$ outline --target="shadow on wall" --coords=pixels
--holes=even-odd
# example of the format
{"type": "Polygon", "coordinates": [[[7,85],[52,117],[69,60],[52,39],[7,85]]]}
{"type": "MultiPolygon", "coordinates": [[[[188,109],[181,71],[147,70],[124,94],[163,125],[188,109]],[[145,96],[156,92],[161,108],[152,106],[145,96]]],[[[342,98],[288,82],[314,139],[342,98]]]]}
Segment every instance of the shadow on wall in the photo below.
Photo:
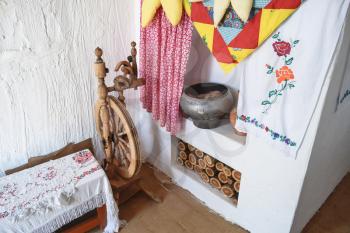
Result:
{"type": "Polygon", "coordinates": [[[229,73],[225,74],[212,54],[199,35],[197,31],[193,28],[192,38],[192,42],[189,60],[187,66],[187,70],[185,76],[185,86],[186,86],[201,82],[215,82],[224,84],[229,87],[236,90],[239,89],[240,79],[241,74],[237,71],[239,66],[229,73]]]}
{"type": "Polygon", "coordinates": [[[141,147],[141,151],[142,159],[149,161],[153,164],[168,164],[168,162],[162,160],[167,160],[170,156],[171,151],[170,150],[170,144],[171,146],[170,137],[171,139],[170,133],[165,130],[165,129],[160,127],[158,121],[154,121],[151,113],[149,113],[144,109],[141,106],[138,117],[134,120],[138,133],[141,147]]]}

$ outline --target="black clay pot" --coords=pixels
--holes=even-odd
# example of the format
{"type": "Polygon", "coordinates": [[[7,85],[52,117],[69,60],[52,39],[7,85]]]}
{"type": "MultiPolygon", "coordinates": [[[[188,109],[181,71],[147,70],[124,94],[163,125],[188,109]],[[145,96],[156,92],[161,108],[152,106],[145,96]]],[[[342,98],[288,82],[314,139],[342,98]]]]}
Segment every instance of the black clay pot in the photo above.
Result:
{"type": "Polygon", "coordinates": [[[233,107],[233,97],[229,89],[225,86],[221,84],[215,83],[200,83],[198,84],[192,85],[186,88],[185,89],[181,97],[180,104],[182,110],[185,115],[190,117],[193,121],[194,125],[200,128],[208,129],[215,128],[219,126],[222,119],[228,115],[233,107]]]}

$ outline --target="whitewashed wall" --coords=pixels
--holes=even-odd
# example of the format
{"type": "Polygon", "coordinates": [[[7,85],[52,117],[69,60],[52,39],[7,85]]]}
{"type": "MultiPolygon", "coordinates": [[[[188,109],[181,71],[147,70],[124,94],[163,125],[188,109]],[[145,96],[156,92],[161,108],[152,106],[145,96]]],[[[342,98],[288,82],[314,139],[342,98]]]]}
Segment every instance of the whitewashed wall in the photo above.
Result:
{"type": "MultiPolygon", "coordinates": [[[[116,61],[129,55],[129,42],[138,38],[139,1],[113,0],[0,0],[0,171],[25,163],[28,157],[47,153],[57,149],[72,141],[78,141],[93,136],[97,145],[97,136],[94,128],[93,105],[95,100],[96,82],[92,68],[94,60],[93,50],[98,44],[106,51],[104,57],[109,68],[114,67],[116,61]]],[[[238,223],[254,232],[289,232],[291,227],[315,138],[329,84],[329,79],[323,91],[300,153],[297,160],[290,160],[253,137],[249,139],[244,151],[240,156],[230,156],[232,167],[241,166],[246,181],[242,183],[240,203],[237,209],[225,204],[218,206],[218,200],[209,195],[196,195],[203,201],[230,221],[238,223]],[[261,203],[261,194],[268,186],[272,195],[265,195],[265,199],[261,203]]],[[[140,109],[137,92],[131,92],[127,97],[129,109],[138,128],[144,156],[174,178],[176,182],[184,187],[192,181],[187,176],[177,175],[171,161],[171,137],[152,120],[150,114],[140,109]]],[[[231,76],[235,76],[235,71],[225,77],[198,37],[194,36],[194,42],[186,80],[187,84],[205,80],[223,82],[234,88],[239,86],[239,79],[229,82],[231,76]]],[[[311,189],[315,188],[323,192],[310,207],[311,211],[304,214],[298,213],[303,209],[299,207],[292,231],[298,232],[331,190],[309,185],[311,189]]],[[[309,203],[313,191],[304,187],[301,204],[309,203]]],[[[327,165],[316,166],[326,160],[321,157],[320,161],[316,161],[310,180],[327,165]]],[[[203,193],[200,185],[191,185],[192,193],[203,193]]],[[[315,158],[320,152],[321,145],[313,152],[315,158]]],[[[342,127],[341,122],[332,122],[337,128],[342,127]]],[[[318,135],[320,143],[327,140],[318,135]]],[[[337,169],[337,164],[333,161],[332,169],[337,169]]],[[[340,176],[336,179],[330,187],[333,188],[340,176]]],[[[328,114],[323,122],[333,115],[328,114]]],[[[347,119],[344,113],[342,120],[347,119]]],[[[336,92],[332,89],[331,96],[336,92]]]]}
{"type": "MultiPolygon", "coordinates": [[[[105,50],[105,57],[108,66],[112,68],[118,60],[125,58],[129,53],[131,40],[137,40],[138,31],[137,26],[137,1],[113,0],[68,0],[0,0],[0,151],[0,171],[25,163],[29,157],[47,153],[55,150],[72,141],[77,142],[94,135],[97,142],[93,116],[93,107],[95,99],[96,81],[92,67],[94,60],[94,48],[98,45],[105,50]]],[[[132,99],[136,99],[136,93],[132,93],[132,99]]],[[[131,102],[136,105],[138,101],[131,102]]]]}
{"type": "Polygon", "coordinates": [[[349,157],[350,147],[349,141],[350,135],[350,123],[349,119],[350,113],[350,105],[345,105],[335,113],[335,105],[339,91],[341,87],[344,74],[344,70],[349,62],[348,55],[350,51],[350,15],[348,14],[344,28],[344,34],[342,38],[339,42],[335,57],[326,80],[326,86],[329,86],[327,96],[325,101],[315,142],[305,177],[304,183],[294,221],[292,232],[300,232],[314,214],[321,206],[344,176],[350,171],[350,155],[349,157]]]}

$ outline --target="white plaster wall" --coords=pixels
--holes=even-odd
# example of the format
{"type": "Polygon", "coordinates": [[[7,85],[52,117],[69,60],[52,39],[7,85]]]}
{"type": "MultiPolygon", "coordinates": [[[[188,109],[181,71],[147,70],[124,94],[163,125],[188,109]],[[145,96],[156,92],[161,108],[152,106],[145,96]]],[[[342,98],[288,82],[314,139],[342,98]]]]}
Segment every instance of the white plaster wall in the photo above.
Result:
{"type": "MultiPolygon", "coordinates": [[[[94,60],[94,50],[97,45],[104,49],[105,53],[104,57],[108,66],[112,69],[117,61],[126,58],[130,51],[129,41],[137,40],[138,32],[138,26],[137,1],[113,0],[68,0],[0,0],[0,149],[0,171],[25,163],[29,157],[47,153],[55,150],[72,141],[76,142],[93,136],[97,142],[93,116],[93,106],[95,101],[96,81],[92,67],[94,60]]],[[[130,104],[138,107],[137,92],[129,95],[130,104]]],[[[132,114],[138,112],[137,108],[132,108],[132,114]]]]}
{"type": "Polygon", "coordinates": [[[342,39],[338,45],[337,51],[337,55],[334,60],[331,71],[327,78],[326,85],[329,87],[320,122],[314,146],[308,167],[293,226],[292,232],[300,232],[310,219],[321,206],[344,176],[349,172],[350,164],[350,146],[349,142],[350,134],[350,123],[349,119],[350,113],[350,105],[346,103],[337,112],[334,112],[336,101],[344,74],[345,67],[350,65],[350,60],[347,59],[350,49],[350,14],[348,13],[342,39]]]}

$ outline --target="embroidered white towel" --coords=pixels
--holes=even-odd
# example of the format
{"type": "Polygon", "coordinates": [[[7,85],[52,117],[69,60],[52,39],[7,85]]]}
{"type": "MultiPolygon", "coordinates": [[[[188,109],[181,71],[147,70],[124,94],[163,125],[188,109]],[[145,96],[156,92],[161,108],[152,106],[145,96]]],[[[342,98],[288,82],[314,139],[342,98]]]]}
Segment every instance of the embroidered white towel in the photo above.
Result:
{"type": "Polygon", "coordinates": [[[295,157],[302,142],[314,110],[337,44],[349,4],[349,0],[338,0],[334,1],[324,0],[307,0],[298,11],[273,34],[243,65],[238,71],[242,76],[240,87],[240,96],[237,110],[239,116],[235,127],[240,131],[266,139],[270,143],[287,154],[295,157]]]}

